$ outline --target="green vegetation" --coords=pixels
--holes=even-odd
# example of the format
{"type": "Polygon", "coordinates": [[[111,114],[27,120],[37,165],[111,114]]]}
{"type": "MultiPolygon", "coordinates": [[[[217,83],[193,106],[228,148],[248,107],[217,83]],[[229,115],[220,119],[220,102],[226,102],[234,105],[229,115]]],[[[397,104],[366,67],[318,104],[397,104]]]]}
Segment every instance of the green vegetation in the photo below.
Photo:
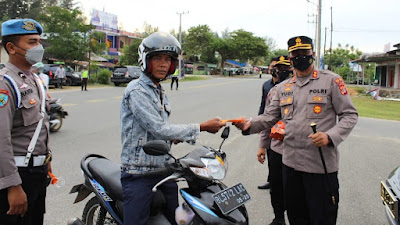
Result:
{"type": "Polygon", "coordinates": [[[358,111],[359,116],[376,118],[400,121],[400,102],[396,101],[374,100],[371,96],[365,95],[365,88],[361,88],[349,88],[350,92],[352,95],[352,99],[354,104],[358,111]]]}
{"type": "Polygon", "coordinates": [[[360,116],[364,117],[368,117],[384,119],[395,120],[400,121],[400,102],[394,101],[375,100],[371,97],[365,96],[355,96],[352,98],[354,104],[358,111],[359,115],[360,116]]]}
{"type": "Polygon", "coordinates": [[[100,69],[97,75],[98,83],[103,84],[109,84],[111,75],[111,71],[107,69],[100,69]]]}
{"type": "Polygon", "coordinates": [[[184,79],[180,79],[179,82],[192,81],[205,80],[210,79],[210,77],[205,75],[203,76],[185,76],[185,78],[184,79]]]}

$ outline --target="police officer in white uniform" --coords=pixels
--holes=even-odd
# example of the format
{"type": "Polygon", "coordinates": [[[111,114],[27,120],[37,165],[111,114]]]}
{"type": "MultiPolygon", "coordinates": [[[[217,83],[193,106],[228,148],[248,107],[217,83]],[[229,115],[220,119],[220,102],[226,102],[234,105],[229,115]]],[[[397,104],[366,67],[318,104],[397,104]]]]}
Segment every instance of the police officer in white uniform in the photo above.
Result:
{"type": "Polygon", "coordinates": [[[42,27],[38,22],[31,19],[14,19],[3,22],[1,26],[2,43],[9,56],[9,61],[0,72],[0,194],[0,224],[15,225],[38,225],[43,224],[43,218],[45,211],[45,204],[46,188],[48,183],[47,174],[52,169],[49,162],[51,158],[48,140],[49,136],[44,108],[45,96],[45,89],[42,82],[38,76],[31,72],[31,65],[42,61],[44,50],[40,42],[40,36],[43,31],[42,27]]]}
{"type": "Polygon", "coordinates": [[[309,37],[298,36],[289,39],[288,44],[289,56],[291,63],[294,67],[294,77],[280,83],[276,88],[276,92],[272,97],[272,103],[266,107],[265,113],[247,122],[235,124],[237,127],[243,130],[243,134],[252,134],[271,128],[280,118],[285,124],[285,136],[283,140],[283,152],[282,156],[283,170],[284,194],[288,218],[291,225],[305,224],[320,225],[329,225],[336,224],[339,199],[339,191],[338,172],[339,154],[337,146],[346,139],[357,122],[358,116],[342,77],[332,72],[314,68],[313,63],[314,55],[312,41],[309,37]],[[326,175],[318,148],[321,147],[327,170],[326,175]],[[313,122],[317,123],[318,132],[314,135],[310,126],[313,122]]]}

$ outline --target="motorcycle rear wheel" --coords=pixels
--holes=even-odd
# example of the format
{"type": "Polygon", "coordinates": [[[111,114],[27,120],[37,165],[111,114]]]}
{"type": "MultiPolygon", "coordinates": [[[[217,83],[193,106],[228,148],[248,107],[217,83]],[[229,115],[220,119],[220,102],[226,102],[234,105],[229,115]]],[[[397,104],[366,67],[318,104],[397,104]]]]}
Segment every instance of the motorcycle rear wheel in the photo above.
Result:
{"type": "Polygon", "coordinates": [[[86,204],[83,211],[82,217],[82,221],[87,225],[117,225],[117,224],[112,217],[108,214],[106,208],[102,207],[99,201],[96,197],[92,197],[86,204]]]}

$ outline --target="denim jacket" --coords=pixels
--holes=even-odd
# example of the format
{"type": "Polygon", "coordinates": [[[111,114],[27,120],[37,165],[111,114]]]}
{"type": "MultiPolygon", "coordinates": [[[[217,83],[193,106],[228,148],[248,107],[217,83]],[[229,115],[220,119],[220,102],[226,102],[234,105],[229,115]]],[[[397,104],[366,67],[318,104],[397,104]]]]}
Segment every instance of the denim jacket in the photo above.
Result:
{"type": "Polygon", "coordinates": [[[137,174],[163,167],[170,158],[169,156],[152,156],[145,153],[142,147],[147,141],[156,140],[173,140],[190,141],[194,142],[198,137],[200,132],[200,124],[173,125],[169,123],[168,119],[171,112],[171,107],[162,87],[158,88],[146,75],[142,74],[139,79],[130,82],[125,90],[124,95],[122,100],[120,116],[121,122],[121,132],[122,152],[121,156],[122,170],[128,173],[137,174]],[[162,95],[162,100],[159,96],[162,95]]]}

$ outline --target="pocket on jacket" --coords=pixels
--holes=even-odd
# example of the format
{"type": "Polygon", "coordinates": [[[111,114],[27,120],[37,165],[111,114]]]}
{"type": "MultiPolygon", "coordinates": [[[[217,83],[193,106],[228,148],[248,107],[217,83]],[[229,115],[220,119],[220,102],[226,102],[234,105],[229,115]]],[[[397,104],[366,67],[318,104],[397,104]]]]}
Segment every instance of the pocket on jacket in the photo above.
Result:
{"type": "Polygon", "coordinates": [[[327,108],[327,96],[323,95],[309,95],[307,101],[307,118],[313,119],[316,118],[323,118],[326,116],[327,108]]]}
{"type": "Polygon", "coordinates": [[[294,98],[293,96],[289,96],[287,97],[281,98],[280,101],[281,115],[282,119],[287,120],[289,120],[293,118],[293,104],[294,98]]]}

